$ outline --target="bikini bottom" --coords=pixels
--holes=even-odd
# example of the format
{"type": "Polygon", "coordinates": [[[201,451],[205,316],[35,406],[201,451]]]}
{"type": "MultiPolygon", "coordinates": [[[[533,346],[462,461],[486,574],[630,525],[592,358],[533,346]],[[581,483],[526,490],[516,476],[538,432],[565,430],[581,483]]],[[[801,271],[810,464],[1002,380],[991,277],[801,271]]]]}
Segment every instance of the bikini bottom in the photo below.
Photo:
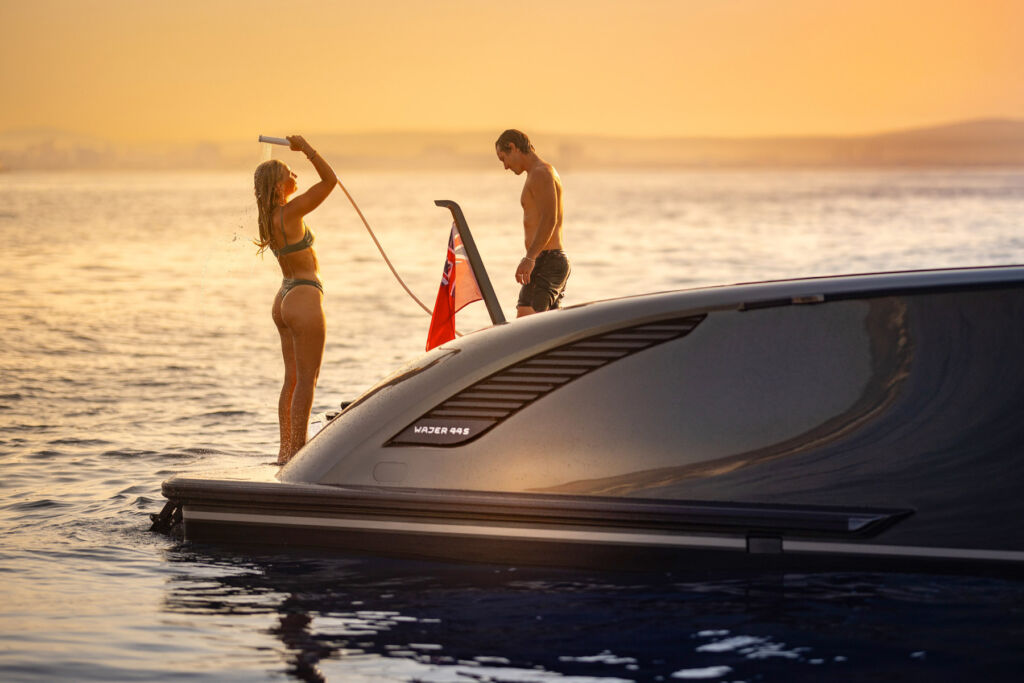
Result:
{"type": "Polygon", "coordinates": [[[288,294],[295,287],[305,285],[315,287],[323,294],[323,284],[316,280],[300,279],[284,278],[282,282],[281,288],[279,293],[282,298],[288,294]]]}

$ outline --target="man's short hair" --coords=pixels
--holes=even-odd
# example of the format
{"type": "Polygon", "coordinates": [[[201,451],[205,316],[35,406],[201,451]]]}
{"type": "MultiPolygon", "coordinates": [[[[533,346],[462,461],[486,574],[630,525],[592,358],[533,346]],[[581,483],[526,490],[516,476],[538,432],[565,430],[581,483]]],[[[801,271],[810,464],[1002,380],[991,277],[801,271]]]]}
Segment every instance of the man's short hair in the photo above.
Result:
{"type": "Polygon", "coordinates": [[[500,150],[504,152],[510,152],[513,145],[521,152],[525,154],[534,151],[534,147],[525,133],[515,129],[508,129],[503,132],[496,141],[495,146],[500,150]]]}

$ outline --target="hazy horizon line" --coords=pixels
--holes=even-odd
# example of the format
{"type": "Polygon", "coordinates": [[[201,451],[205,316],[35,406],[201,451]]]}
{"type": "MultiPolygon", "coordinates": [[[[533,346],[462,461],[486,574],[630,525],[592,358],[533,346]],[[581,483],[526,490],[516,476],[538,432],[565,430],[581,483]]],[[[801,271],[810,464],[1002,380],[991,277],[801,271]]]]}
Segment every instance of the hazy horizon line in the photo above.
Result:
{"type": "MultiPolygon", "coordinates": [[[[944,120],[918,125],[902,125],[871,131],[843,133],[835,132],[724,134],[715,133],[665,134],[650,135],[641,133],[598,132],[579,132],[552,130],[525,131],[532,137],[583,138],[638,141],[689,140],[741,141],[868,138],[898,134],[944,130],[962,126],[995,124],[1024,125],[1024,117],[1006,116],[983,116],[944,120]]],[[[35,134],[68,136],[126,146],[181,144],[210,142],[219,143],[232,143],[249,142],[260,135],[283,136],[291,133],[261,131],[244,135],[195,137],[188,140],[164,137],[119,139],[95,133],[56,126],[39,125],[35,126],[19,126],[0,130],[0,137],[35,134]]],[[[466,127],[457,129],[447,128],[387,128],[347,131],[326,129],[303,133],[307,136],[360,137],[426,135],[434,136],[492,135],[496,138],[505,128],[466,127]]]]}
{"type": "MultiPolygon", "coordinates": [[[[791,166],[1024,166],[1024,119],[1008,118],[965,119],[938,125],[851,136],[772,136],[720,137],[710,136],[632,137],[610,134],[535,133],[530,135],[541,155],[561,169],[690,168],[791,166]]],[[[251,167],[263,154],[256,137],[223,140],[118,142],[52,127],[17,128],[0,134],[0,170],[141,169],[207,169],[251,167]]],[[[456,131],[400,130],[357,133],[309,133],[322,153],[336,163],[363,169],[480,169],[495,163],[489,150],[500,132],[479,130],[456,131]]],[[[286,154],[282,147],[272,147],[272,154],[286,154]]]]}

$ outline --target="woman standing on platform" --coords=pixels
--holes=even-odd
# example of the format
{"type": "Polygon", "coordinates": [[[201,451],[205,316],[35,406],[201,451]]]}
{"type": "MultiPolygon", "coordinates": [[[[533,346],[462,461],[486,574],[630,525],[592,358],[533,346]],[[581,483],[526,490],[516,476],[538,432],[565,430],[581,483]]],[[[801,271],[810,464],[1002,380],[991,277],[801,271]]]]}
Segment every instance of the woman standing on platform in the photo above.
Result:
{"type": "Polygon", "coordinates": [[[318,262],[313,248],[314,236],[302,219],[324,201],[337,184],[337,178],[331,167],[302,136],[288,136],[291,150],[304,152],[321,179],[306,191],[290,199],[297,189],[296,174],[281,160],[271,160],[260,164],[255,171],[254,182],[258,209],[259,239],[255,241],[261,254],[269,247],[277,259],[284,279],[273,303],[272,316],[280,334],[285,373],[279,402],[280,446],[277,463],[286,464],[305,443],[311,409],[325,345],[325,317],[323,307],[323,287],[319,279],[318,262]]]}

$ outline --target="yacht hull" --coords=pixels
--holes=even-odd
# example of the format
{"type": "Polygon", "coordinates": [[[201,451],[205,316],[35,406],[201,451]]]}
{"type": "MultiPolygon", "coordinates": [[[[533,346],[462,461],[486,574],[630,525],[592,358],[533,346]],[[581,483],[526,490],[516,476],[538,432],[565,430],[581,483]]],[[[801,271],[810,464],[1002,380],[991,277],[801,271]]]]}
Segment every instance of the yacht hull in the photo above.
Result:
{"type": "Polygon", "coordinates": [[[821,278],[672,292],[584,305],[499,325],[437,348],[367,391],[332,420],[272,481],[175,477],[164,483],[164,495],[181,507],[188,539],[330,546],[360,552],[518,563],[658,566],[723,561],[754,564],[827,561],[842,567],[860,564],[1024,567],[1024,356],[1024,267],[1000,267],[821,278]]]}

